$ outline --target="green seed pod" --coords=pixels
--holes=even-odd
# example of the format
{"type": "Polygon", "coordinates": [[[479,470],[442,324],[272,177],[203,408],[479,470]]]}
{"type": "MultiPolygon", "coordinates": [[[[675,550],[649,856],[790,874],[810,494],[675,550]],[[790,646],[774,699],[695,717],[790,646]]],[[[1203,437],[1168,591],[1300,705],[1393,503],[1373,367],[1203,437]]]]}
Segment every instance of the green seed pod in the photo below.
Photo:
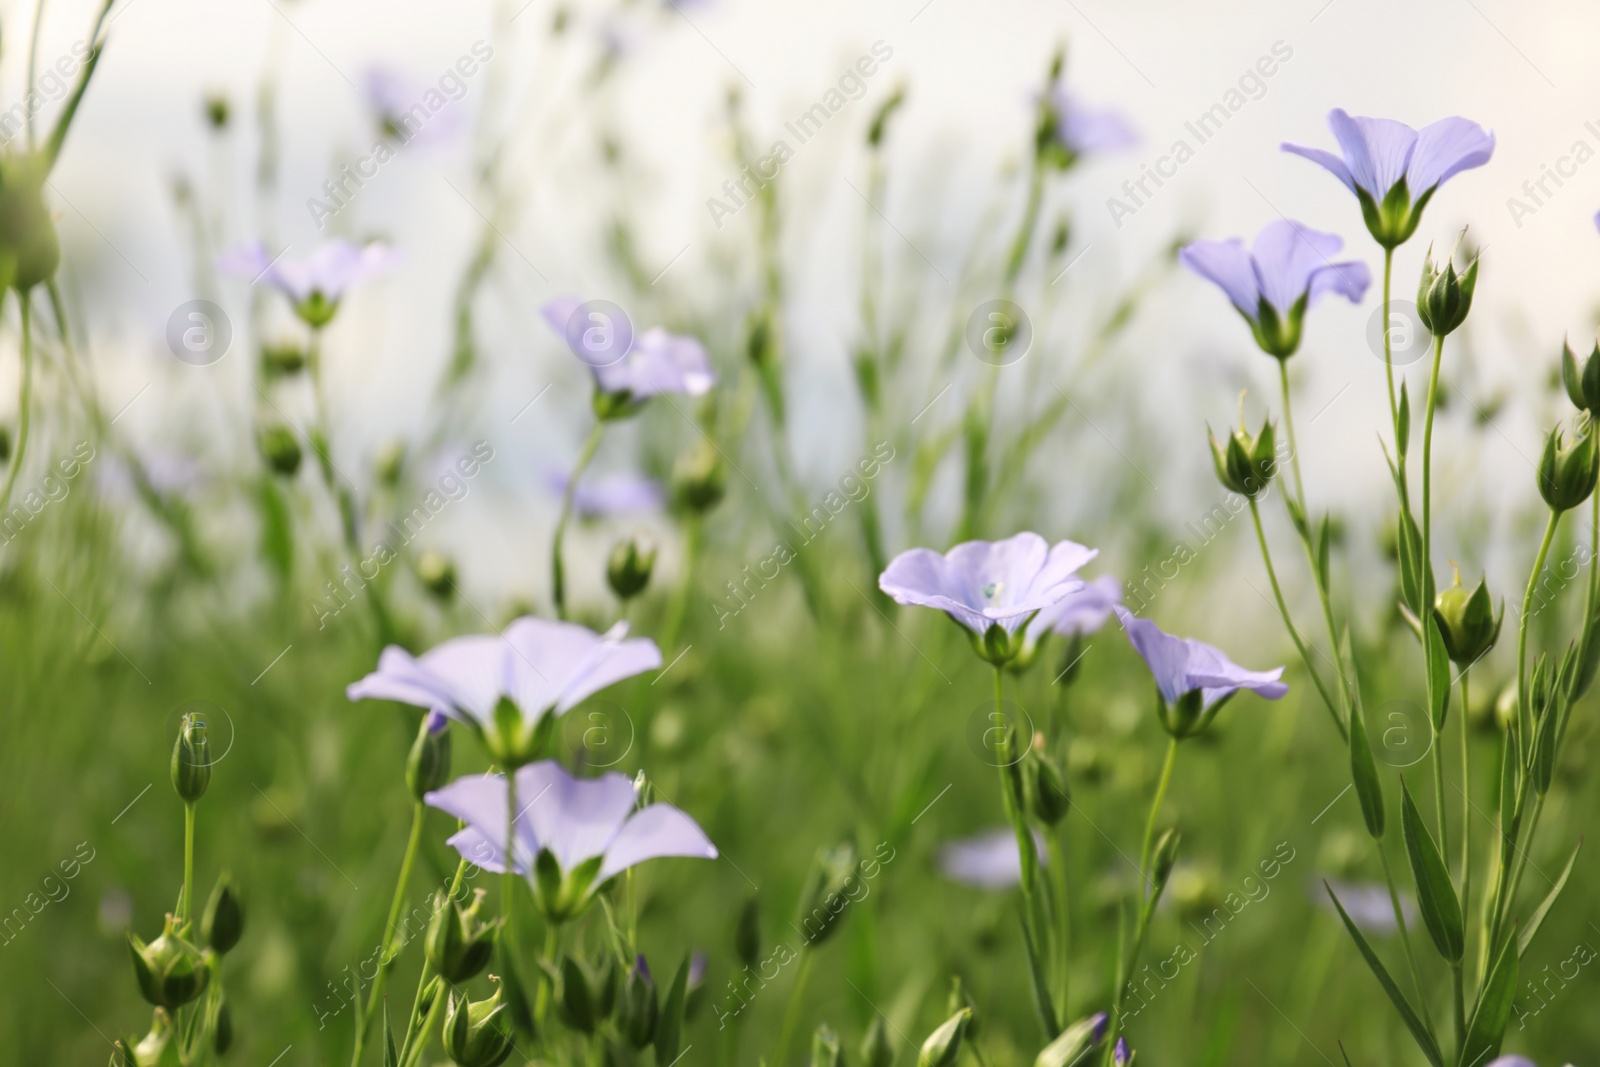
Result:
{"type": "Polygon", "coordinates": [[[1035,816],[1047,826],[1055,826],[1068,814],[1071,804],[1070,791],[1065,773],[1058,762],[1052,757],[1037,750],[1031,750],[1024,761],[1024,769],[1029,807],[1035,816]]]}
{"type": "Polygon", "coordinates": [[[606,575],[611,589],[620,600],[626,601],[642,592],[648,586],[657,554],[657,548],[650,540],[635,536],[619,542],[615,545],[608,560],[606,575]]]}
{"type": "Polygon", "coordinates": [[[139,1067],[139,1064],[125,1042],[119,1039],[113,1043],[113,1051],[109,1063],[109,1067],[139,1067]]]}
{"type": "Polygon", "coordinates": [[[838,1035],[825,1023],[820,1025],[815,1032],[812,1045],[810,1067],[845,1067],[845,1062],[838,1035]]]}
{"type": "Polygon", "coordinates": [[[1479,260],[1475,255],[1464,271],[1458,275],[1454,267],[1453,256],[1445,261],[1441,270],[1434,262],[1431,245],[1424,262],[1417,299],[1418,316],[1435,337],[1444,337],[1462,325],[1469,314],[1476,282],[1479,260]]]}
{"type": "Polygon", "coordinates": [[[679,456],[674,465],[671,480],[673,498],[680,507],[696,513],[704,513],[715,507],[726,493],[727,469],[722,456],[711,442],[703,439],[679,456]]]}
{"type": "Polygon", "coordinates": [[[1434,613],[1449,658],[1460,667],[1470,666],[1488,652],[1497,640],[1503,620],[1504,606],[1496,613],[1484,578],[1470,594],[1462,586],[1457,571],[1452,586],[1436,595],[1434,613]]]}
{"type": "Polygon", "coordinates": [[[175,933],[175,920],[169,914],[161,936],[146,944],[130,931],[127,936],[137,981],[142,995],[151,1004],[172,1011],[194,1000],[205,990],[210,978],[210,968],[201,951],[175,933]]]}
{"type": "Polygon", "coordinates": [[[216,1001],[209,1020],[214,1050],[219,1056],[225,1054],[233,1044],[234,1032],[230,1008],[226,999],[219,997],[216,1001]]]}
{"type": "Polygon", "coordinates": [[[493,996],[485,1000],[470,1003],[465,996],[458,998],[452,994],[448,1003],[444,1028],[444,1043],[446,1051],[458,1067],[499,1067],[513,1052],[509,1021],[498,988],[493,996]]]}
{"type": "Polygon", "coordinates": [[[220,955],[228,953],[238,942],[242,934],[243,922],[242,909],[229,875],[225,872],[218,880],[209,899],[201,920],[201,933],[206,945],[220,955]]]}
{"type": "Polygon", "coordinates": [[[971,1010],[963,1008],[938,1027],[924,1042],[919,1052],[918,1067],[952,1067],[958,1060],[963,1038],[971,1020],[971,1010]]]}
{"type": "Polygon", "coordinates": [[[455,593],[457,574],[454,562],[443,554],[433,550],[427,550],[422,553],[417,562],[417,575],[424,588],[437,599],[447,599],[455,593]]]}
{"type": "Polygon", "coordinates": [[[1556,511],[1569,510],[1584,502],[1595,488],[1597,475],[1600,475],[1600,458],[1592,426],[1587,426],[1571,444],[1566,444],[1561,427],[1554,428],[1548,436],[1538,467],[1538,488],[1546,503],[1556,511]]]}
{"type": "Polygon", "coordinates": [[[297,472],[302,461],[303,453],[298,437],[290,427],[284,424],[274,424],[261,428],[258,439],[258,448],[271,470],[286,477],[293,477],[297,472]]]}
{"type": "Polygon", "coordinates": [[[1088,1050],[1103,1041],[1107,1028],[1107,1015],[1101,1012],[1078,1021],[1069,1026],[1042,1051],[1035,1060],[1034,1067],[1069,1067],[1080,1062],[1088,1050]]]}
{"type": "Polygon", "coordinates": [[[947,1000],[946,1011],[950,1016],[966,1008],[971,1014],[968,1022],[966,1036],[975,1041],[980,1034],[981,1021],[977,1013],[977,1007],[959,975],[953,975],[951,981],[951,987],[947,1000]]]}
{"type": "Polygon", "coordinates": [[[219,92],[208,94],[204,100],[204,108],[205,116],[210,127],[216,131],[221,131],[227,128],[230,116],[230,104],[227,96],[219,92]]]}
{"type": "Polygon", "coordinates": [[[1253,500],[1267,489],[1276,473],[1277,463],[1274,428],[1270,422],[1264,421],[1257,435],[1249,435],[1243,426],[1242,419],[1240,427],[1230,432],[1225,445],[1208,432],[1215,470],[1220,482],[1227,488],[1253,500]]]}
{"type": "Polygon", "coordinates": [[[1596,344],[1590,354],[1580,364],[1569,345],[1563,341],[1562,376],[1564,387],[1571,402],[1580,409],[1593,413],[1600,404],[1600,343],[1596,344]]]}
{"type": "Polygon", "coordinates": [[[211,777],[211,760],[205,722],[197,714],[190,712],[183,716],[170,764],[171,781],[180,798],[191,804],[199,800],[207,791],[211,777]]]}
{"type": "Polygon", "coordinates": [[[43,196],[43,189],[48,176],[49,162],[41,154],[31,153],[11,157],[0,162],[0,280],[24,293],[53,277],[59,264],[60,247],[54,223],[43,196]]]}

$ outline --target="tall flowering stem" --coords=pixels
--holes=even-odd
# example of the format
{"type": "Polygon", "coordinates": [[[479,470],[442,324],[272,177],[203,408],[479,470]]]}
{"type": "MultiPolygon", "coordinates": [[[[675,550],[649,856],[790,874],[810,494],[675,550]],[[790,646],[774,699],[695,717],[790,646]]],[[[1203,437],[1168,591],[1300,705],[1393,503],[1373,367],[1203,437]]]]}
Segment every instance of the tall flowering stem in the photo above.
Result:
{"type": "Polygon", "coordinates": [[[379,1008],[383,1002],[383,992],[392,963],[391,954],[396,951],[395,932],[420,841],[426,808],[419,799],[413,803],[413,817],[406,847],[380,944],[379,966],[369,996],[365,1012],[358,1025],[351,1062],[352,1067],[359,1065],[367,1036],[379,1008]]]}
{"type": "Polygon", "coordinates": [[[1312,660],[1309,648],[1300,634],[1292,619],[1283,596],[1259,514],[1259,506],[1253,497],[1249,501],[1254,527],[1278,610],[1288,632],[1300,655],[1302,660],[1336,727],[1344,737],[1346,728],[1341,719],[1334,699],[1312,660]]]}
{"type": "Polygon", "coordinates": [[[563,543],[566,530],[570,522],[579,481],[594,458],[604,434],[604,421],[597,419],[590,431],[577,461],[569,475],[562,496],[562,501],[551,549],[552,594],[555,611],[559,619],[566,619],[565,579],[563,557],[563,543]]]}

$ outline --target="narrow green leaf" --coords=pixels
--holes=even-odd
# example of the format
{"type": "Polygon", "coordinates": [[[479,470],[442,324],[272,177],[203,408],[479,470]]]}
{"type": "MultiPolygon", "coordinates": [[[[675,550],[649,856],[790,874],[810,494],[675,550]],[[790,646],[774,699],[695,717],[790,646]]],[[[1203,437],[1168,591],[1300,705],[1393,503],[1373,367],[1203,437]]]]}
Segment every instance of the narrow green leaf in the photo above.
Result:
{"type": "Polygon", "coordinates": [[[659,1067],[668,1067],[678,1058],[684,1020],[690,959],[686,958],[679,966],[661,1010],[654,1039],[656,1061],[659,1067]]]}
{"type": "Polygon", "coordinates": [[[1466,1067],[1487,1063],[1498,1054],[1510,1016],[1518,978],[1519,958],[1513,942],[1508,938],[1486,980],[1474,1011],[1458,1062],[1466,1067]]]}
{"type": "Polygon", "coordinates": [[[1331,888],[1324,882],[1325,887],[1340,917],[1367,963],[1425,1056],[1434,1067],[1444,1067],[1443,1057],[1433,1036],[1409,1003],[1359,929],[1350,918],[1331,888]]]}
{"type": "Polygon", "coordinates": [[[1284,494],[1284,500],[1292,522],[1303,541],[1309,541],[1309,529],[1305,515],[1294,498],[1284,494]]]}
{"type": "Polygon", "coordinates": [[[1518,939],[1517,953],[1519,957],[1524,955],[1545,918],[1563,890],[1571,873],[1582,844],[1580,839],[1561,874],[1550,891],[1532,915],[1518,939]]]}
{"type": "Polygon", "coordinates": [[[1402,593],[1406,604],[1413,614],[1420,617],[1425,614],[1422,603],[1422,569],[1424,565],[1421,533],[1409,511],[1403,510],[1399,514],[1397,543],[1401,573],[1402,593]]]}
{"type": "Polygon", "coordinates": [[[399,1061],[391,1027],[387,999],[384,1000],[382,1021],[384,1044],[384,1067],[398,1067],[399,1061]]]}
{"type": "Polygon", "coordinates": [[[1425,655],[1428,679],[1428,692],[1431,718],[1436,734],[1443,731],[1448,711],[1451,682],[1451,672],[1450,661],[1435,614],[1429,611],[1425,620],[1426,648],[1425,655]]]}
{"type": "Polygon", "coordinates": [[[1326,515],[1321,525],[1318,541],[1317,554],[1318,579],[1320,588],[1326,591],[1329,587],[1330,575],[1330,519],[1326,515]]]}
{"type": "Polygon", "coordinates": [[[1060,1027],[1055,1014],[1047,980],[1040,960],[1035,950],[1033,937],[1025,917],[1022,915],[1023,939],[1029,966],[1029,971],[1036,1010],[1047,1041],[1054,1039],[1060,1032],[1060,1027]]]}
{"type": "Polygon", "coordinates": [[[1398,405],[1398,417],[1396,429],[1397,452],[1400,457],[1405,457],[1408,453],[1408,448],[1411,420],[1409,399],[1406,384],[1403,380],[1398,405]]]}
{"type": "Polygon", "coordinates": [[[1366,730],[1363,711],[1357,702],[1350,717],[1349,737],[1351,775],[1369,834],[1376,840],[1381,840],[1385,831],[1385,809],[1381,784],[1366,730]]]}
{"type": "Polygon", "coordinates": [[[1402,824],[1403,838],[1418,892],[1419,909],[1433,941],[1441,956],[1453,964],[1461,960],[1464,949],[1464,929],[1462,912],[1447,867],[1402,778],[1402,824]]]}

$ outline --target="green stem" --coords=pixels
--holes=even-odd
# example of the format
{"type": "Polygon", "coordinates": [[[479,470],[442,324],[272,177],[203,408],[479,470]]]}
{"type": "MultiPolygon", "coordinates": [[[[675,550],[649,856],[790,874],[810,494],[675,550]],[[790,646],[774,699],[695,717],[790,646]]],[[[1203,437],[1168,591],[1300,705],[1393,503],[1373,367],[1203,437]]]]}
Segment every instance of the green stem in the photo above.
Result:
{"type": "Polygon", "coordinates": [[[3,487],[0,491],[0,514],[4,514],[9,508],[14,486],[24,462],[31,424],[33,352],[31,324],[30,298],[27,293],[19,293],[21,317],[21,352],[22,372],[19,405],[18,437],[15,453],[3,487]]]}
{"type": "Polygon", "coordinates": [[[380,945],[379,967],[373,983],[364,1015],[357,1030],[351,1062],[353,1067],[359,1064],[367,1036],[383,998],[383,991],[392,962],[389,955],[394,949],[394,935],[420,841],[424,822],[425,808],[421,801],[415,801],[413,807],[413,819],[399,874],[380,945]]]}
{"type": "Polygon", "coordinates": [[[1022,797],[1015,794],[1012,785],[1015,764],[1025,754],[1012,748],[1013,739],[1005,722],[1003,698],[1003,668],[997,665],[994,669],[994,693],[995,705],[992,720],[996,728],[1004,731],[998,767],[1001,780],[1004,808],[1017,840],[1022,876],[1021,884],[1030,918],[1037,913],[1034,906],[1037,881],[1038,856],[1028,825],[1022,797]]]}
{"type": "Polygon", "coordinates": [[[557,618],[566,619],[565,587],[562,548],[566,529],[569,524],[576,492],[579,482],[596,453],[604,433],[605,421],[597,419],[590,431],[578,459],[568,477],[562,497],[561,508],[552,543],[552,579],[553,599],[557,618]]]}
{"type": "Polygon", "coordinates": [[[1462,669],[1460,680],[1461,689],[1460,748],[1462,805],[1461,840],[1461,909],[1463,916],[1468,913],[1470,898],[1471,879],[1470,856],[1470,825],[1471,807],[1470,786],[1469,727],[1468,719],[1470,710],[1468,681],[1470,667],[1462,669]]]}
{"type": "Polygon", "coordinates": [[[693,581],[694,568],[701,548],[703,528],[703,516],[698,512],[692,512],[685,520],[685,542],[682,574],[669,603],[667,615],[662,632],[661,648],[668,651],[675,647],[685,619],[693,581]]]}
{"type": "Polygon", "coordinates": [[[183,891],[181,897],[183,909],[179,919],[187,919],[193,916],[194,876],[194,837],[196,813],[196,804],[192,801],[187,801],[184,806],[185,814],[184,871],[183,891]]]}
{"type": "Polygon", "coordinates": [[[1384,875],[1403,948],[1414,983],[1419,1007],[1428,1030],[1431,1034],[1434,1029],[1420,972],[1415,956],[1387,852],[1381,840],[1375,842],[1383,867],[1384,875]]]}
{"type": "MultiPolygon", "coordinates": [[[[434,1017],[433,1009],[438,1002],[430,1005],[430,1013],[419,1030],[418,1023],[418,1011],[424,990],[433,976],[433,966],[424,958],[413,1000],[413,1007],[408,1018],[408,1027],[399,1053],[399,1063],[405,1067],[421,1054],[420,1046],[429,1040],[428,1030],[434,1017]]],[[[463,857],[459,862],[447,894],[450,901],[456,899],[467,868],[467,860],[463,857]]]]}
{"type": "Polygon", "coordinates": [[[1525,764],[1533,741],[1531,707],[1526,666],[1527,639],[1533,597],[1563,512],[1552,508],[1525,591],[1518,627],[1517,673],[1518,721],[1518,760],[1525,764]]]}
{"type": "MultiPolygon", "coordinates": [[[[542,1025],[547,1015],[552,994],[553,982],[541,967],[541,978],[535,1000],[535,1023],[542,1025]]],[[[547,922],[545,932],[541,958],[553,965],[559,949],[560,928],[555,922],[547,922]]]]}
{"type": "Polygon", "coordinates": [[[814,954],[808,945],[803,944],[800,950],[800,960],[795,979],[786,1006],[779,1037],[774,1067],[787,1067],[789,1052],[797,1024],[804,991],[808,980],[814,954]]]}
{"type": "Polygon", "coordinates": [[[417,1033],[415,1042],[410,1049],[407,1055],[401,1057],[401,1067],[415,1067],[431,1041],[434,1028],[442,1017],[449,990],[441,984],[430,1005],[428,1013],[417,1033]]]}
{"type": "Polygon", "coordinates": [[[1269,580],[1280,615],[1296,647],[1309,674],[1342,738],[1347,738],[1346,728],[1341,718],[1334,699],[1312,661],[1309,649],[1293,622],[1282,594],[1259,515],[1259,508],[1255,499],[1251,498],[1249,502],[1254,526],[1269,580]]]}
{"type": "Polygon", "coordinates": [[[1069,1018],[1071,925],[1070,906],[1065,851],[1058,836],[1050,833],[1047,837],[1051,879],[1058,922],[1058,934],[1056,946],[1058,988],[1056,1001],[1058,1018],[1069,1018]]]}
{"type": "Polygon", "coordinates": [[[1393,249],[1386,247],[1384,253],[1384,267],[1382,297],[1383,342],[1389,405],[1391,412],[1391,422],[1395,436],[1397,462],[1403,475],[1404,464],[1403,455],[1399,448],[1399,418],[1393,369],[1390,309],[1393,254],[1393,249]]]}
{"type": "Polygon", "coordinates": [[[1434,728],[1432,732],[1432,765],[1440,856],[1445,857],[1449,856],[1448,827],[1445,812],[1445,794],[1444,783],[1445,761],[1443,749],[1444,737],[1442,730],[1434,728]]]}
{"type": "Polygon", "coordinates": [[[1177,755],[1179,743],[1177,737],[1170,737],[1152,804],[1148,813],[1141,846],[1140,868],[1141,874],[1141,903],[1145,902],[1148,896],[1154,893],[1154,887],[1149,880],[1149,868],[1155,828],[1158,816],[1170,783],[1177,755]]]}
{"type": "Polygon", "coordinates": [[[1438,336],[1434,338],[1431,372],[1425,410],[1423,447],[1422,498],[1423,572],[1423,607],[1428,609],[1432,605],[1434,590],[1431,549],[1431,443],[1439,375],[1442,360],[1443,336],[1438,336]]]}

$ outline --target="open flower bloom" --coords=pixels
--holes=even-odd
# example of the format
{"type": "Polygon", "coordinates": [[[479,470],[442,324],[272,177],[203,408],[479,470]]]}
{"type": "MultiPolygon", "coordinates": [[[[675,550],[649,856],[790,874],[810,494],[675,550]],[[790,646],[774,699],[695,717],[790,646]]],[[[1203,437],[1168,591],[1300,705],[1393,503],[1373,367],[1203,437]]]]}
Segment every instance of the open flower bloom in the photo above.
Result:
{"type": "MultiPolygon", "coordinates": [[[[635,809],[637,798],[633,782],[615,771],[590,779],[575,778],[554,760],[545,760],[519,768],[515,776],[516,813],[511,841],[510,870],[529,879],[541,911],[553,921],[563,921],[579,914],[606,881],[637,863],[660,857],[718,858],[718,851],[692,817],[670,804],[658,803],[635,809]]],[[[499,874],[506,870],[507,821],[510,804],[505,777],[469,775],[425,796],[425,802],[460,819],[466,826],[447,841],[469,862],[499,874]]]]}
{"type": "MultiPolygon", "coordinates": [[[[573,510],[582,518],[601,518],[658,511],[666,504],[666,494],[661,484],[650,478],[627,473],[618,473],[580,481],[573,493],[573,510]]],[[[570,473],[554,467],[547,472],[546,484],[551,493],[558,497],[565,495],[570,473]]]]}
{"type": "Polygon", "coordinates": [[[321,327],[331,320],[341,299],[351,286],[392,269],[399,262],[400,252],[380,242],[359,246],[343,239],[334,239],[319,245],[309,257],[299,261],[282,254],[274,257],[259,240],[224,253],[217,261],[218,271],[250,279],[253,284],[265,284],[281,292],[290,300],[299,316],[313,327],[321,327]]]}
{"type": "Polygon", "coordinates": [[[519,766],[536,757],[555,719],[589,696],[621,680],[662,665],[662,657],[656,644],[648,638],[626,639],[627,623],[619,623],[602,636],[576,623],[530,617],[515,619],[502,634],[471,635],[449,639],[418,658],[392,644],[381,653],[377,670],[346,688],[349,700],[386,699],[430,709],[466,725],[478,733],[493,758],[504,765],[519,766]]]}
{"type": "Polygon", "coordinates": [[[1378,243],[1389,250],[1406,241],[1417,228],[1424,206],[1438,186],[1457,173],[1486,164],[1495,149],[1495,135],[1463,117],[1448,117],[1418,130],[1394,120],[1351,116],[1342,109],[1333,109],[1327,120],[1344,155],[1286,142],[1281,148],[1316,162],[1338,177],[1359,199],[1366,224],[1378,243]]]}
{"type": "Polygon", "coordinates": [[[448,140],[461,129],[462,112],[452,105],[456,102],[443,94],[436,84],[412,78],[398,69],[385,66],[374,66],[365,72],[363,88],[366,101],[376,120],[381,135],[405,145],[432,145],[448,140]]]}
{"type": "Polygon", "coordinates": [[[547,323],[567,340],[569,346],[591,369],[599,391],[637,402],[662,393],[679,393],[691,396],[705,395],[717,380],[704,346],[694,337],[672,333],[655,326],[634,338],[631,324],[596,311],[591,314],[591,322],[573,321],[586,302],[572,295],[549,300],[540,310],[547,323]]]}
{"type": "Polygon", "coordinates": [[[1270,355],[1285,359],[1298,349],[1305,310],[1323,294],[1333,292],[1355,303],[1360,301],[1371,279],[1366,265],[1358,261],[1331,262],[1344,243],[1339,236],[1314,230],[1282,218],[1263,227],[1249,250],[1240,239],[1196,241],[1180,250],[1179,259],[1186,267],[1220,287],[1249,324],[1259,346],[1270,355]]]}
{"type": "Polygon", "coordinates": [[[1069,165],[1082,156],[1136,146],[1140,140],[1137,132],[1122,113],[1116,109],[1085,104],[1074,92],[1058,84],[1052,89],[1049,98],[1050,110],[1054,120],[1055,143],[1064,153],[1062,164],[1069,165]]]}
{"type": "Polygon", "coordinates": [[[1041,611],[1032,628],[1041,631],[1047,629],[1067,638],[1086,636],[1099,630],[1121,603],[1121,583],[1113,575],[1103,575],[1085,583],[1077,590],[1069,594],[1052,607],[1041,611]]]}
{"type": "Polygon", "coordinates": [[[914,548],[895,557],[879,578],[880,589],[899,604],[938,608],[970,631],[978,653],[998,665],[1021,653],[1029,624],[1038,613],[1055,606],[1085,585],[1075,573],[1097,555],[1099,551],[1065,539],[1052,547],[1040,535],[1026,531],[1000,542],[975,541],[960,543],[943,555],[926,548],[914,548]]]}
{"type": "MultiPolygon", "coordinates": [[[[1015,831],[1008,827],[988,831],[978,835],[948,843],[939,850],[938,865],[944,875],[954,881],[980,889],[1001,890],[1020,884],[1022,875],[1021,857],[1015,831]]],[[[1035,851],[1043,862],[1044,842],[1038,830],[1033,830],[1035,851]]]]}
{"type": "Polygon", "coordinates": [[[1193,639],[1179,638],[1163,633],[1153,622],[1139,618],[1120,606],[1115,610],[1133,646],[1149,667],[1161,697],[1163,725],[1174,737],[1188,737],[1205,729],[1226,700],[1242,689],[1252,690],[1266,699],[1277,700],[1287,693],[1289,687],[1279,680],[1284,670],[1281,666],[1268,671],[1251,671],[1237,665],[1217,648],[1193,639]]]}

